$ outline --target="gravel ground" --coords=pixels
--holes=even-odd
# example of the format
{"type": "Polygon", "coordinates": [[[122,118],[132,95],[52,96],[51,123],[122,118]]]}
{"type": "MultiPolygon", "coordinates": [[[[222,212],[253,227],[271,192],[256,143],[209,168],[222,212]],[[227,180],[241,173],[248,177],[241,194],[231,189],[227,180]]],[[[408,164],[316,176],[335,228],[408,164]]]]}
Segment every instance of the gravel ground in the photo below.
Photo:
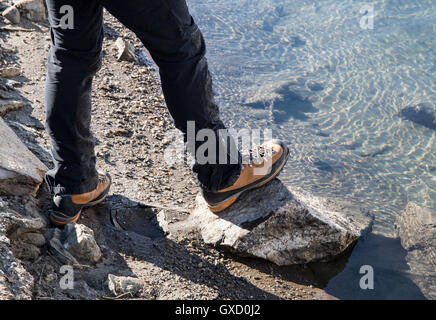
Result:
{"type": "MultiPolygon", "coordinates": [[[[163,157],[167,140],[164,134],[174,128],[168,114],[161,91],[157,72],[144,58],[142,45],[133,34],[105,12],[105,39],[103,49],[104,62],[93,83],[93,118],[92,127],[97,143],[96,149],[98,168],[110,173],[114,181],[110,195],[102,205],[85,211],[80,221],[94,230],[95,237],[104,255],[103,261],[95,266],[84,266],[75,270],[75,290],[63,290],[59,289],[60,263],[44,246],[39,256],[28,257],[22,263],[35,278],[34,299],[110,299],[106,281],[108,273],[139,278],[145,283],[143,292],[134,298],[147,299],[327,299],[332,298],[319,289],[326,285],[326,280],[337,272],[336,267],[317,265],[279,267],[261,260],[241,258],[203,246],[196,234],[182,239],[173,239],[164,236],[156,225],[154,217],[161,207],[172,207],[176,213],[177,219],[184,219],[194,204],[194,200],[199,191],[188,166],[167,167],[163,157]],[[131,41],[139,58],[137,62],[118,61],[115,40],[119,37],[131,41]],[[128,231],[118,230],[110,224],[109,213],[116,210],[128,231]],[[128,219],[132,214],[142,218],[130,224],[128,219]]],[[[49,47],[48,25],[44,23],[35,24],[24,20],[19,27],[32,28],[32,32],[18,31],[0,32],[3,61],[21,66],[22,74],[14,80],[21,82],[16,91],[30,105],[21,110],[10,113],[4,118],[25,143],[48,167],[52,166],[49,153],[49,142],[43,126],[44,118],[43,92],[47,51],[49,47]]],[[[40,209],[47,210],[47,192],[43,187],[38,198],[40,209]]],[[[8,197],[8,202],[20,204],[20,197],[8,197]]],[[[342,261],[337,263],[338,270],[343,265],[342,261]]],[[[128,295],[119,298],[133,298],[128,295]]]]}

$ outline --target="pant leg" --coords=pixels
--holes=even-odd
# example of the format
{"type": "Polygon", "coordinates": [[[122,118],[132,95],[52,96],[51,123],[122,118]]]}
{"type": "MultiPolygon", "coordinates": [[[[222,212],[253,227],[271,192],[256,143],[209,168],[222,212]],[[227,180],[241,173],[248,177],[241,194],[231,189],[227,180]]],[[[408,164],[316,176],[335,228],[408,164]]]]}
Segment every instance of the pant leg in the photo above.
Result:
{"type": "Polygon", "coordinates": [[[101,65],[101,50],[103,37],[102,8],[96,0],[46,0],[49,15],[51,42],[51,46],[48,57],[46,82],[45,87],[46,129],[51,139],[51,151],[55,167],[47,173],[46,180],[54,193],[63,193],[74,194],[87,192],[95,188],[98,182],[98,178],[95,166],[94,141],[90,130],[91,110],[91,92],[93,75],[97,72],[101,65]],[[62,18],[71,11],[73,15],[72,28],[66,28],[62,18]]]}
{"type": "MultiPolygon", "coordinates": [[[[201,33],[190,14],[185,0],[125,0],[121,2],[114,0],[99,0],[104,7],[122,23],[136,34],[146,47],[159,68],[162,87],[167,106],[177,128],[184,132],[186,141],[187,121],[194,121],[196,132],[202,129],[212,129],[216,131],[225,127],[219,117],[219,111],[214,99],[212,87],[212,81],[205,55],[206,51],[205,42],[201,33]]],[[[238,178],[240,171],[240,164],[230,164],[230,158],[227,164],[199,165],[196,161],[193,166],[193,170],[202,187],[209,190],[216,190],[230,185],[238,178]]]]}

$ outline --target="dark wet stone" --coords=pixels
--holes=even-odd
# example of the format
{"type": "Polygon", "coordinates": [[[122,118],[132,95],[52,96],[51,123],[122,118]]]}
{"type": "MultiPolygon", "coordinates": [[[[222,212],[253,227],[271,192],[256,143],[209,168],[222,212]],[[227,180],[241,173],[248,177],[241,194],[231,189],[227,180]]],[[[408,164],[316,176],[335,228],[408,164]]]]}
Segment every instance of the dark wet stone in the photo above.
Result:
{"type": "Polygon", "coordinates": [[[376,157],[376,156],[385,154],[390,151],[392,150],[392,146],[385,146],[378,150],[377,150],[367,153],[361,153],[360,156],[365,157],[376,157]]]}
{"type": "Polygon", "coordinates": [[[405,119],[433,130],[436,130],[436,119],[435,110],[429,106],[425,104],[419,104],[415,106],[410,106],[405,108],[400,111],[400,116],[405,119]]]}
{"type": "Polygon", "coordinates": [[[326,162],[319,160],[318,160],[313,163],[316,168],[320,170],[329,172],[333,172],[334,170],[332,166],[326,162]]]}
{"type": "MultiPolygon", "coordinates": [[[[277,89],[276,92],[280,97],[273,100],[273,115],[275,123],[283,123],[288,121],[292,118],[305,121],[309,119],[308,113],[314,113],[318,111],[313,105],[309,99],[294,91],[289,84],[286,84],[277,89]]],[[[247,106],[252,107],[258,109],[264,109],[269,106],[271,102],[262,100],[255,102],[246,104],[247,106]]]]}
{"type": "Polygon", "coordinates": [[[309,82],[307,85],[308,88],[313,91],[321,91],[325,88],[320,84],[315,82],[309,82]]]}
{"type": "Polygon", "coordinates": [[[306,43],[306,41],[297,36],[295,36],[291,38],[292,42],[292,47],[301,47],[305,45],[306,43]]]}
{"type": "Polygon", "coordinates": [[[316,135],[323,137],[329,137],[330,135],[326,133],[322,132],[317,132],[316,135]]]}

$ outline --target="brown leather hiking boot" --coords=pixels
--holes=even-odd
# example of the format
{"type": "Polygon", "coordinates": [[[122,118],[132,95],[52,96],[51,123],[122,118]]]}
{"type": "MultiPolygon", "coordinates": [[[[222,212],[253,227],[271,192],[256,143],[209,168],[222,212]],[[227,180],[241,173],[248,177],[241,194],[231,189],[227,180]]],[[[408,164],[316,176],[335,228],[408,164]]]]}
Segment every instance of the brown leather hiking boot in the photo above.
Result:
{"type": "Polygon", "coordinates": [[[97,187],[93,190],[89,192],[81,194],[67,195],[69,194],[55,195],[53,198],[52,210],[50,212],[50,219],[52,223],[58,226],[63,226],[69,223],[75,222],[79,219],[82,209],[93,206],[102,202],[108,194],[111,184],[111,178],[109,174],[99,172],[99,179],[97,187]]]}
{"type": "Polygon", "coordinates": [[[286,164],[289,154],[289,149],[281,140],[273,140],[257,147],[250,152],[257,154],[258,162],[252,163],[244,164],[239,177],[235,183],[231,186],[214,192],[202,190],[203,196],[207,203],[211,211],[216,213],[224,210],[233,204],[243,192],[260,187],[278,176],[278,175],[286,164]]]}

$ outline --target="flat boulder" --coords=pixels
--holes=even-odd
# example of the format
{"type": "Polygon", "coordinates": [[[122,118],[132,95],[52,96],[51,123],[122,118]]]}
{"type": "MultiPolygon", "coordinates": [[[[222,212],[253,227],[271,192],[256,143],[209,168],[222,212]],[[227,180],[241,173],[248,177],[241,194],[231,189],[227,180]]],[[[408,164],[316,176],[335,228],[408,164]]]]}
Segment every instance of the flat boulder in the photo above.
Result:
{"type": "Polygon", "coordinates": [[[218,214],[211,213],[201,195],[197,197],[197,206],[186,220],[172,225],[170,216],[165,222],[165,212],[160,213],[157,220],[167,234],[176,234],[197,230],[206,244],[230,250],[239,255],[266,259],[278,265],[302,264],[314,261],[328,261],[341,254],[353,245],[360,237],[371,229],[373,218],[369,213],[349,203],[329,200],[315,197],[302,190],[287,187],[276,179],[262,188],[245,193],[233,206],[218,214]]]}
{"type": "Polygon", "coordinates": [[[31,152],[30,152],[8,125],[0,117],[0,194],[18,195],[22,195],[26,194],[35,195],[43,179],[45,172],[49,169],[31,152]]]}

